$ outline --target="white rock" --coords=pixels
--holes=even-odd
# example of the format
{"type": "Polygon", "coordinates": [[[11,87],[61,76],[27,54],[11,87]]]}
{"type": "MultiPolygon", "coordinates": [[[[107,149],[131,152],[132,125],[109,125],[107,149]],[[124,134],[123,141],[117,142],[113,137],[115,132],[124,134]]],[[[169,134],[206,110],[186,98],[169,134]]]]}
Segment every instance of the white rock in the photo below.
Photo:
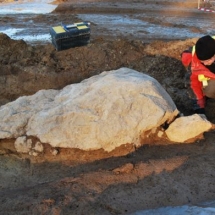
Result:
{"type": "Polygon", "coordinates": [[[57,149],[54,149],[50,151],[52,155],[56,156],[59,152],[57,149]]]}
{"type": "Polygon", "coordinates": [[[35,156],[35,157],[39,155],[39,153],[35,151],[31,151],[30,150],[29,155],[34,156],[35,156]]]}
{"type": "Polygon", "coordinates": [[[176,106],[168,94],[156,80],[149,76],[127,68],[120,68],[122,69],[102,73],[98,75],[85,80],[80,83],[70,85],[59,91],[49,90],[42,90],[32,96],[22,97],[15,101],[0,107],[0,116],[2,120],[0,124],[0,139],[17,137],[24,135],[37,137],[43,143],[48,143],[53,147],[78,148],[84,150],[93,150],[102,148],[108,152],[123,144],[132,143],[139,146],[141,140],[141,136],[145,131],[149,131],[160,126],[166,121],[171,122],[178,113],[176,106]]]}
{"type": "Polygon", "coordinates": [[[160,137],[161,138],[164,134],[164,132],[162,131],[158,131],[158,135],[157,133],[158,137],[160,137]]]}
{"type": "Polygon", "coordinates": [[[36,143],[33,149],[38,152],[43,152],[44,148],[42,143],[40,142],[36,142],[36,143]]]}
{"type": "Polygon", "coordinates": [[[14,145],[17,152],[23,153],[27,153],[31,150],[32,146],[32,141],[28,139],[28,141],[26,136],[20,136],[22,137],[18,137],[15,142],[14,145]]]}
{"type": "Polygon", "coordinates": [[[190,139],[197,137],[203,133],[211,129],[212,128],[212,124],[206,119],[205,115],[201,115],[195,114],[194,115],[181,117],[176,119],[173,123],[171,123],[167,130],[165,132],[167,136],[169,139],[170,140],[174,142],[184,142],[189,140],[190,139]]]}

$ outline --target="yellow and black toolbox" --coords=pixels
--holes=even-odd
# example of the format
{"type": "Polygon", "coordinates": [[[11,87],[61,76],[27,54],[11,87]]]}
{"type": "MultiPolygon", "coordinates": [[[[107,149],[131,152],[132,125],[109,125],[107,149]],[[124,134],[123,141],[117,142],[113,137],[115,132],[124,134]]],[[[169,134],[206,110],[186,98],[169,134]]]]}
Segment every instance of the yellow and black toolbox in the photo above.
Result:
{"type": "Polygon", "coordinates": [[[50,31],[52,43],[58,51],[68,49],[72,47],[78,46],[85,45],[88,43],[89,43],[90,37],[90,23],[88,22],[78,22],[80,23],[75,23],[68,25],[63,25],[52,27],[51,26],[50,31]]]}

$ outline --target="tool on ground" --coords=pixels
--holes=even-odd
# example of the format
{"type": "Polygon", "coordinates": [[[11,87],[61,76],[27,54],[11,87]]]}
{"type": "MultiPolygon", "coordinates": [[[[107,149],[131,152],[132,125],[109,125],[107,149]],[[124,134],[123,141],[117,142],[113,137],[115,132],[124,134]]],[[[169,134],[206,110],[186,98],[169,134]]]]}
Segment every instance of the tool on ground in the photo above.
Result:
{"type": "Polygon", "coordinates": [[[90,23],[88,22],[78,22],[80,23],[75,23],[68,25],[64,25],[62,24],[58,26],[52,27],[51,26],[50,31],[52,43],[55,47],[57,51],[68,49],[72,47],[84,45],[88,44],[90,39],[90,23]]]}

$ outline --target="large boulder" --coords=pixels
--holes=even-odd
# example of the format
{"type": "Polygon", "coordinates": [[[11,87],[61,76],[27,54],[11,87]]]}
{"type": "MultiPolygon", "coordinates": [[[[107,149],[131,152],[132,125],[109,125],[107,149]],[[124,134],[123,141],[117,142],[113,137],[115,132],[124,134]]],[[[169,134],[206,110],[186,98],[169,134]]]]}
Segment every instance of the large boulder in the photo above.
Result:
{"type": "Polygon", "coordinates": [[[67,86],[61,90],[42,90],[31,96],[20,97],[16,101],[6,104],[0,108],[0,139],[9,138],[17,138],[23,136],[32,136],[36,137],[43,143],[48,143],[54,147],[77,148],[85,150],[93,150],[102,148],[108,152],[123,144],[130,143],[137,145],[141,144],[141,136],[145,131],[149,131],[158,127],[167,122],[171,122],[177,115],[178,111],[174,103],[168,94],[156,80],[149,76],[127,68],[122,68],[117,70],[102,73],[85,80],[80,83],[67,86]]]}

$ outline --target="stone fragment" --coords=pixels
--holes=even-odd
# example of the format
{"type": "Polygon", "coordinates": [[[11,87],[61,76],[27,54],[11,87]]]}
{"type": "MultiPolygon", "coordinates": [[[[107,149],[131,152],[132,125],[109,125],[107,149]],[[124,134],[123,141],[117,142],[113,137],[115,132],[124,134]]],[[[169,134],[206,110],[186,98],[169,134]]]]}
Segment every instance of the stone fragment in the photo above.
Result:
{"type": "Polygon", "coordinates": [[[159,135],[157,136],[161,138],[164,134],[164,132],[160,130],[160,132],[159,130],[157,135],[159,135]]]}
{"type": "Polygon", "coordinates": [[[52,155],[56,156],[59,152],[57,149],[53,149],[50,151],[52,155]]]}
{"type": "Polygon", "coordinates": [[[27,153],[31,150],[32,146],[32,141],[25,136],[20,136],[22,137],[18,137],[15,142],[14,145],[17,152],[22,153],[27,153]]]}
{"type": "Polygon", "coordinates": [[[34,156],[35,156],[35,157],[39,155],[39,153],[33,150],[29,152],[29,155],[34,156]]]}
{"type": "Polygon", "coordinates": [[[43,152],[44,148],[42,143],[40,142],[36,142],[36,143],[33,149],[38,152],[43,152]]]}
{"type": "Polygon", "coordinates": [[[165,132],[167,136],[169,139],[170,140],[174,142],[185,142],[189,140],[197,137],[205,132],[210,130],[212,128],[212,124],[206,119],[205,115],[200,115],[196,114],[189,116],[185,116],[177,118],[174,122],[173,121],[165,132]]]}

